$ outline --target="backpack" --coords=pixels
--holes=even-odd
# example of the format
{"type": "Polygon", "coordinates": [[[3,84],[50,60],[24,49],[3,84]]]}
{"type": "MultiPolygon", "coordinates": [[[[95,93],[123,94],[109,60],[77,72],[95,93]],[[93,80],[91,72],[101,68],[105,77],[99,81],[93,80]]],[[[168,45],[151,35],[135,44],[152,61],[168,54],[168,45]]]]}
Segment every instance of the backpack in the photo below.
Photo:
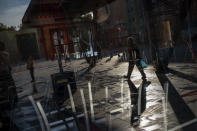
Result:
{"type": "Polygon", "coordinates": [[[148,65],[142,60],[140,60],[140,64],[142,68],[146,68],[148,65]]]}

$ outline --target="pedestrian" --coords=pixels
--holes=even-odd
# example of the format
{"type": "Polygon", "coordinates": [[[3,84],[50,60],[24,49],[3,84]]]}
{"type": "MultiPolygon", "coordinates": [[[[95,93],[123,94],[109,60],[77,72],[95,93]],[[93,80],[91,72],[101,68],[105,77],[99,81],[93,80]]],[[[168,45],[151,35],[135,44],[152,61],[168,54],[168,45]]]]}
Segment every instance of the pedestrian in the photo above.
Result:
{"type": "Polygon", "coordinates": [[[8,98],[9,102],[13,103],[14,105],[17,101],[17,96],[15,84],[11,74],[11,67],[9,59],[9,54],[6,50],[5,52],[5,45],[4,43],[0,41],[0,96],[8,98]]]}
{"type": "Polygon", "coordinates": [[[6,73],[10,74],[11,72],[11,68],[9,60],[9,53],[5,51],[5,44],[2,42],[0,42],[0,60],[1,58],[0,65],[0,70],[1,74],[5,74],[6,73]]]}
{"type": "Polygon", "coordinates": [[[146,74],[145,74],[143,69],[140,64],[141,57],[140,54],[139,48],[137,44],[138,44],[136,39],[135,41],[133,37],[129,37],[127,38],[127,42],[129,57],[129,63],[127,76],[124,77],[127,78],[130,80],[130,77],[135,65],[136,65],[141,74],[142,78],[142,79],[145,83],[147,81],[146,76],[146,74]]]}
{"type": "Polygon", "coordinates": [[[35,82],[34,71],[34,61],[32,56],[29,56],[28,60],[27,61],[27,69],[29,70],[31,77],[32,81],[30,82],[35,82]]]}
{"type": "Polygon", "coordinates": [[[11,118],[9,114],[10,114],[10,110],[15,108],[18,98],[17,96],[16,87],[14,83],[14,81],[11,74],[11,68],[9,58],[9,53],[5,51],[5,44],[2,42],[0,42],[0,130],[10,130],[10,127],[15,125],[11,118]],[[9,125],[8,123],[9,121],[9,125]]]}

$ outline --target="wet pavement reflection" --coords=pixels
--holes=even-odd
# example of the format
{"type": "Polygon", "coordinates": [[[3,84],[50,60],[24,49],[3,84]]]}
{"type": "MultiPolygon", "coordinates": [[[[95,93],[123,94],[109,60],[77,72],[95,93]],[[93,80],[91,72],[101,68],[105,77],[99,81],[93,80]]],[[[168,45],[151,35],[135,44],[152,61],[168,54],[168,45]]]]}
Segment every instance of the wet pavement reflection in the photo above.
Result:
{"type": "MultiPolygon", "coordinates": [[[[123,78],[127,71],[128,63],[120,61],[118,56],[114,56],[111,60],[106,62],[110,58],[104,58],[98,62],[96,67],[89,69],[87,68],[87,64],[82,60],[75,61],[65,66],[67,70],[74,70],[75,67],[77,78],[76,82],[77,90],[73,95],[73,100],[76,111],[77,112],[73,113],[72,104],[71,100],[69,98],[59,105],[58,104],[54,97],[53,90],[50,78],[50,75],[57,72],[59,69],[52,65],[53,68],[37,68],[35,71],[36,79],[36,83],[26,83],[31,79],[24,76],[28,73],[26,71],[14,73],[14,77],[19,96],[19,102],[14,112],[15,116],[13,118],[16,124],[22,130],[40,130],[41,128],[38,116],[31,102],[29,101],[28,96],[32,96],[36,103],[38,100],[41,104],[47,117],[51,130],[54,131],[67,130],[69,125],[70,130],[77,130],[76,125],[77,123],[81,130],[86,130],[85,118],[82,99],[80,89],[83,89],[88,115],[91,119],[91,108],[93,107],[94,113],[94,122],[90,119],[89,123],[91,129],[98,130],[120,130],[124,131],[133,129],[138,131],[145,130],[143,131],[164,130],[166,123],[167,125],[167,129],[171,129],[192,119],[195,118],[195,114],[190,109],[187,104],[179,94],[180,94],[169,79],[170,75],[155,73],[153,67],[150,66],[144,70],[147,75],[147,79],[151,82],[148,86],[141,80],[141,76],[136,67],[135,67],[130,80],[124,79],[123,78]],[[165,104],[166,112],[164,112],[162,97],[166,98],[166,82],[169,82],[168,100],[165,104]],[[141,96],[141,115],[138,114],[139,104],[139,89],[142,89],[141,96]],[[89,81],[91,84],[92,101],[90,101],[90,92],[88,86],[89,81]],[[135,126],[135,118],[137,121],[137,126],[135,126]],[[79,69],[76,65],[80,65],[79,69]],[[167,119],[167,123],[163,122],[167,119]],[[93,106],[91,106],[91,102],[93,106]]],[[[195,124],[186,127],[182,129],[185,130],[195,129],[195,124]]],[[[180,73],[176,73],[178,77],[184,77],[180,73]]],[[[193,79],[188,79],[193,82],[193,79]]]]}

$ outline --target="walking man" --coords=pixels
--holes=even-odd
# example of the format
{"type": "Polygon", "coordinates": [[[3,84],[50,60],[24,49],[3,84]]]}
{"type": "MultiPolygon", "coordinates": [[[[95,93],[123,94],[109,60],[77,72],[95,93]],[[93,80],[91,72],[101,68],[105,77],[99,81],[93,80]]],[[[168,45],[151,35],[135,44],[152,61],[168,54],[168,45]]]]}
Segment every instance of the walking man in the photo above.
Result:
{"type": "Polygon", "coordinates": [[[130,77],[136,63],[136,65],[141,74],[142,78],[142,79],[145,83],[147,81],[146,78],[146,74],[145,74],[143,69],[140,64],[141,56],[140,58],[140,53],[136,40],[135,41],[132,37],[128,37],[127,40],[128,49],[129,57],[129,63],[127,76],[124,76],[130,80],[130,77]]]}
{"type": "Polygon", "coordinates": [[[30,82],[34,82],[35,81],[34,72],[34,63],[32,55],[31,57],[30,55],[27,61],[27,69],[29,70],[31,77],[32,81],[30,82]]]}
{"type": "MultiPolygon", "coordinates": [[[[130,80],[131,74],[133,70],[135,65],[136,65],[141,74],[143,80],[141,86],[142,84],[142,89],[143,89],[149,85],[150,83],[146,78],[146,74],[145,74],[143,69],[140,63],[141,58],[140,56],[140,52],[138,47],[137,42],[134,38],[130,37],[127,38],[127,42],[129,57],[129,63],[127,76],[124,77],[128,78],[128,84],[130,89],[131,95],[131,104],[133,105],[131,119],[131,125],[134,126],[138,125],[139,120],[138,111],[139,106],[143,106],[142,105],[138,105],[138,96],[139,98],[138,90],[132,81],[130,80]]],[[[140,97],[142,97],[141,95],[140,97]]],[[[144,109],[143,107],[142,109],[144,109]]]]}

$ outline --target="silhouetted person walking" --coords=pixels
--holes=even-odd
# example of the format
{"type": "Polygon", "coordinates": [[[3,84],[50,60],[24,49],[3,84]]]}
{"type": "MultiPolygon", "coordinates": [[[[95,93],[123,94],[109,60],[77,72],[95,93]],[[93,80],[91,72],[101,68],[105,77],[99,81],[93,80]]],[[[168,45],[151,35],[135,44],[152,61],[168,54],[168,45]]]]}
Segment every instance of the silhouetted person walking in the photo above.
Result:
{"type": "Polygon", "coordinates": [[[34,71],[34,63],[33,58],[34,57],[30,56],[27,61],[27,69],[29,70],[31,77],[32,81],[30,82],[35,82],[34,71]]]}
{"type": "Polygon", "coordinates": [[[130,77],[136,63],[136,65],[141,74],[142,78],[142,80],[146,82],[147,80],[146,81],[146,76],[143,69],[140,64],[141,56],[140,58],[140,53],[136,40],[135,41],[132,37],[128,37],[127,40],[128,49],[129,57],[129,63],[127,76],[124,76],[129,79],[130,79],[130,77]]]}

